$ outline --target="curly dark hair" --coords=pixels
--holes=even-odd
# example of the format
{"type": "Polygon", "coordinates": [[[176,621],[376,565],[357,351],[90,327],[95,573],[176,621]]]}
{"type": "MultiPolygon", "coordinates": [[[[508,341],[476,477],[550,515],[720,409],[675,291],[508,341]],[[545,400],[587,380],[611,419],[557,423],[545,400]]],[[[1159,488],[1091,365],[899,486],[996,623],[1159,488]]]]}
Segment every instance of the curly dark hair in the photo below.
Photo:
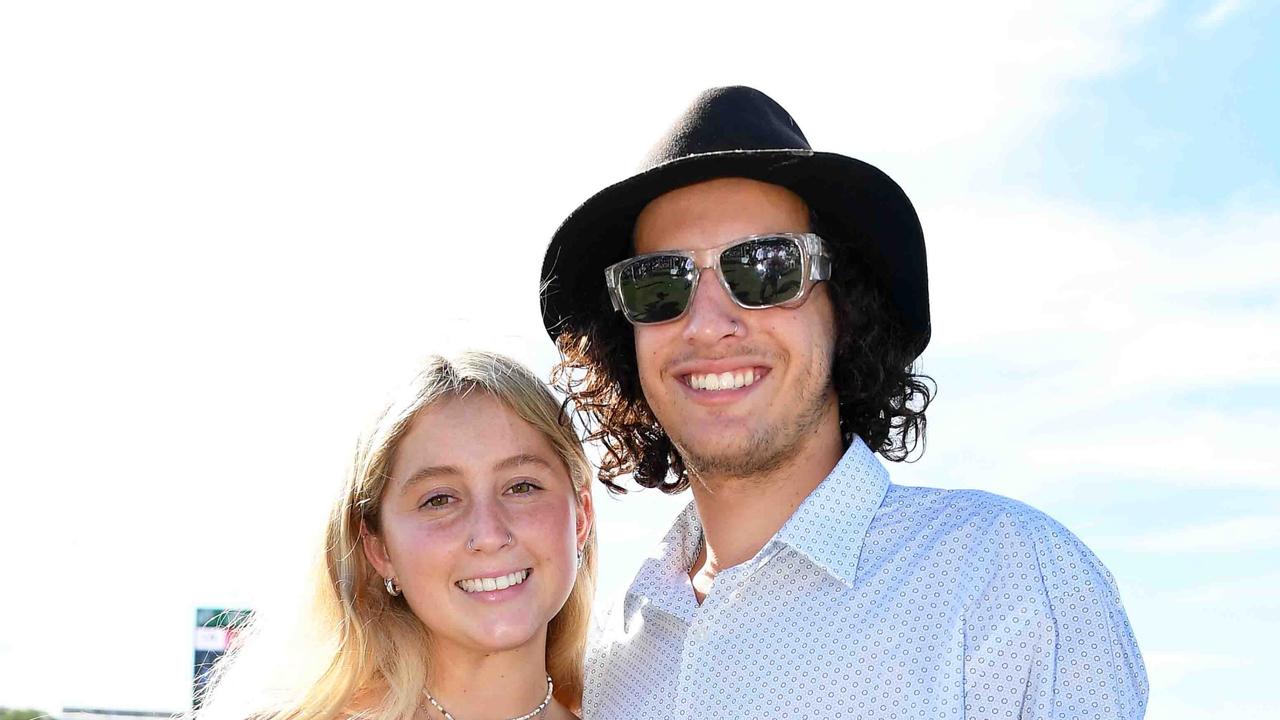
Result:
{"type": "MultiPolygon", "coordinates": [[[[918,349],[902,326],[882,290],[862,267],[855,243],[837,239],[816,214],[811,214],[812,230],[826,239],[834,268],[828,283],[837,329],[834,349],[832,378],[838,399],[841,431],[846,448],[856,436],[889,461],[910,460],[917,449],[923,452],[927,408],[937,391],[931,377],[913,372],[918,349]]],[[[586,313],[556,338],[561,357],[552,374],[552,382],[566,395],[565,410],[573,402],[588,432],[587,440],[601,442],[604,450],[598,479],[613,493],[627,492],[614,479],[630,472],[638,485],[677,494],[690,486],[687,467],[645,400],[638,375],[633,330],[620,313],[586,313]]],[[[609,309],[606,298],[600,307],[609,309]]]]}

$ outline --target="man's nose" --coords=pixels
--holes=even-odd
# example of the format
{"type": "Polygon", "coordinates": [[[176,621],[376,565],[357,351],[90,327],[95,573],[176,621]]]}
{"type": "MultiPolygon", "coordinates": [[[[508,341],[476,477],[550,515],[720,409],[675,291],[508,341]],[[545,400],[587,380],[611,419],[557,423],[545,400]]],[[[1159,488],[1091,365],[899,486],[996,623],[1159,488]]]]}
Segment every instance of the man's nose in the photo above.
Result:
{"type": "Polygon", "coordinates": [[[472,509],[467,549],[477,552],[495,552],[515,542],[508,516],[498,500],[477,502],[472,509]]]}
{"type": "Polygon", "coordinates": [[[691,299],[683,334],[685,340],[694,344],[712,345],[727,337],[743,335],[744,325],[741,321],[742,308],[735,304],[719,281],[713,268],[702,269],[695,293],[691,299]]]}

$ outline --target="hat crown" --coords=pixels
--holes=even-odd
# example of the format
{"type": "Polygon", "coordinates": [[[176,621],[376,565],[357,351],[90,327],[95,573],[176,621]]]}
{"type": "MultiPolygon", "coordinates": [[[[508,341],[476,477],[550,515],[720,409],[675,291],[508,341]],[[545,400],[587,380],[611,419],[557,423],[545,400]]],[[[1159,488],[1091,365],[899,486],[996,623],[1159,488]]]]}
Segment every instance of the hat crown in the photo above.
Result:
{"type": "Polygon", "coordinates": [[[710,89],[700,94],[649,153],[641,167],[642,171],[685,157],[710,153],[789,149],[811,151],[810,145],[795,120],[774,100],[760,91],[744,86],[730,86],[710,89]]]}

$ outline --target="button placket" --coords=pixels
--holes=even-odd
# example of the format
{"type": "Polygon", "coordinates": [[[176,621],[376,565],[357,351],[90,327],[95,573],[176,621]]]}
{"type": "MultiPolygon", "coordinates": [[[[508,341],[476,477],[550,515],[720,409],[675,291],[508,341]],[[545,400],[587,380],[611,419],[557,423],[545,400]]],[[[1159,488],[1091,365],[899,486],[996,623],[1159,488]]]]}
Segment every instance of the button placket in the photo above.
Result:
{"type": "Polygon", "coordinates": [[[685,634],[685,639],[681,652],[676,693],[677,702],[675,706],[682,712],[695,712],[698,698],[694,692],[700,674],[705,671],[705,663],[702,658],[704,649],[705,631],[699,621],[700,612],[696,612],[685,634]]]}

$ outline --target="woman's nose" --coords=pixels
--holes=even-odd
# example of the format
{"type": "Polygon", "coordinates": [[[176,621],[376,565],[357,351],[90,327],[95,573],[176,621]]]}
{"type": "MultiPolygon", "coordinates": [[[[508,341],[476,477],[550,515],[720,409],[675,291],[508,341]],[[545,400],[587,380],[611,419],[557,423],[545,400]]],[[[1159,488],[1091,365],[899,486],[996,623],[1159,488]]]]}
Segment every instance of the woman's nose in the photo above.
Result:
{"type": "Polygon", "coordinates": [[[469,537],[467,541],[467,549],[476,552],[493,552],[514,544],[515,540],[505,513],[497,502],[481,502],[476,505],[473,510],[469,537]]]}

